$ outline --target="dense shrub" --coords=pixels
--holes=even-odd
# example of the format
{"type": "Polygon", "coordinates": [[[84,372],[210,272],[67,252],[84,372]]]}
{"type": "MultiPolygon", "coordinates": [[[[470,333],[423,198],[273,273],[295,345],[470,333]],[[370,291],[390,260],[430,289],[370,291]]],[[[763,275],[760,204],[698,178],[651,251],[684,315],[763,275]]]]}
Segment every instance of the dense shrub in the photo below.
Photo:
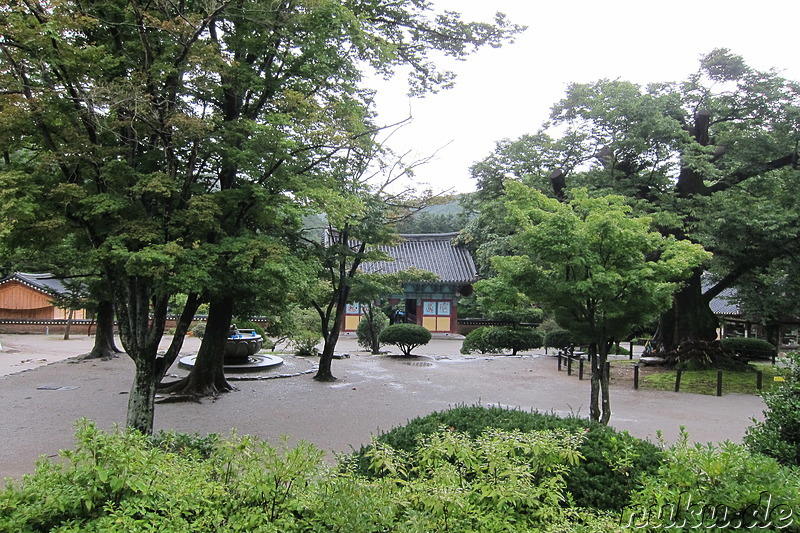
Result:
{"type": "Polygon", "coordinates": [[[740,358],[745,359],[770,359],[775,355],[776,351],[775,346],[763,339],[739,337],[722,338],[721,345],[723,350],[740,358]]]}
{"type": "Polygon", "coordinates": [[[774,458],[783,464],[788,465],[800,466],[800,353],[792,353],[786,359],[781,370],[785,382],[779,386],[774,387],[762,395],[768,408],[764,412],[765,420],[756,422],[748,430],[744,440],[745,444],[751,449],[774,458]]]}
{"type": "Polygon", "coordinates": [[[313,309],[306,309],[294,308],[289,319],[291,325],[288,336],[296,354],[305,356],[318,354],[317,346],[322,339],[319,315],[313,309]]]}
{"type": "Polygon", "coordinates": [[[570,507],[562,474],[579,458],[577,448],[583,437],[582,432],[557,431],[525,434],[514,431],[488,430],[476,438],[442,428],[425,437],[416,454],[406,454],[379,443],[371,453],[372,464],[384,474],[380,479],[366,479],[350,471],[332,469],[325,464],[322,451],[310,444],[274,447],[253,437],[231,437],[211,442],[208,454],[197,452],[198,438],[189,436],[186,448],[176,444],[183,438],[169,435],[163,448],[137,432],[105,433],[86,423],[79,429],[77,450],[63,453],[58,465],[42,460],[34,474],[0,491],[0,531],[19,533],[46,531],[73,532],[190,533],[277,532],[286,533],[371,532],[424,533],[435,531],[497,533],[592,531],[610,531],[615,518],[570,507]]]}
{"type": "Polygon", "coordinates": [[[615,343],[611,348],[609,352],[609,354],[614,355],[628,355],[630,354],[629,350],[624,347],[619,343],[615,343]]]}
{"type": "Polygon", "coordinates": [[[380,347],[380,334],[389,324],[389,319],[382,311],[377,309],[373,311],[371,319],[367,316],[362,317],[356,329],[358,344],[362,347],[370,350],[374,353],[377,353],[380,347]]]}
{"type": "Polygon", "coordinates": [[[460,352],[463,354],[470,354],[478,352],[484,354],[494,351],[494,348],[487,343],[486,336],[490,329],[489,327],[483,326],[475,329],[466,335],[461,347],[460,352]]]}
{"type": "Polygon", "coordinates": [[[200,321],[194,324],[189,330],[193,336],[199,338],[203,338],[205,334],[206,326],[206,322],[200,321]]]}
{"type": "Polygon", "coordinates": [[[237,329],[241,329],[245,330],[250,329],[254,330],[256,334],[262,337],[265,337],[265,331],[263,327],[259,324],[250,320],[243,319],[239,318],[233,318],[232,323],[236,325],[237,329]]]}
{"type": "Polygon", "coordinates": [[[555,329],[550,331],[544,336],[543,343],[546,348],[555,348],[560,350],[567,347],[575,342],[573,333],[564,329],[555,329]]]}
{"type": "Polygon", "coordinates": [[[631,507],[623,513],[620,524],[629,528],[653,531],[742,531],[747,530],[798,531],[795,513],[800,507],[800,471],[783,466],[773,459],[750,451],[742,445],[728,442],[715,445],[689,444],[685,432],[680,441],[669,449],[657,473],[645,476],[643,488],[633,494],[631,507]]]}
{"type": "MultiPolygon", "coordinates": [[[[637,480],[642,473],[653,473],[657,471],[661,458],[661,453],[656,446],[603,425],[575,417],[565,418],[535,412],[531,413],[497,407],[463,406],[413,419],[404,426],[395,428],[379,436],[376,440],[404,453],[412,453],[417,449],[420,436],[432,434],[442,425],[475,438],[489,428],[498,428],[504,430],[534,431],[562,429],[584,433],[586,437],[578,449],[585,459],[571,466],[565,477],[567,491],[571,493],[577,506],[606,510],[623,508],[628,504],[631,491],[637,487],[637,480]]],[[[352,456],[360,473],[371,476],[368,455],[370,447],[363,447],[352,456]]]]}
{"type": "Polygon", "coordinates": [[[536,329],[524,327],[515,328],[507,327],[490,327],[485,336],[485,342],[492,350],[501,352],[507,350],[511,350],[513,356],[520,351],[525,351],[541,347],[543,343],[543,334],[536,329]]]}
{"type": "Polygon", "coordinates": [[[462,345],[461,353],[468,354],[477,352],[484,353],[498,353],[510,349],[515,356],[518,351],[524,351],[542,347],[543,337],[541,332],[535,329],[525,327],[519,328],[495,327],[479,327],[467,335],[462,345]]]}
{"type": "Polygon", "coordinates": [[[379,338],[381,343],[398,346],[404,356],[410,356],[413,349],[426,344],[430,341],[432,337],[430,331],[421,326],[414,324],[395,324],[388,327],[382,331],[379,338]]]}

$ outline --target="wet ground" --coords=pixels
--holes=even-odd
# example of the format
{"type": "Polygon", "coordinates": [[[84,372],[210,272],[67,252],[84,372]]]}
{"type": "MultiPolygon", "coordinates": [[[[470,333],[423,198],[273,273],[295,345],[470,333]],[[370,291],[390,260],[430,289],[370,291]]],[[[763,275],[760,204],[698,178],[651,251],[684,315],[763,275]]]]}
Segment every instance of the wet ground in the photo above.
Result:
{"type": "MultiPolygon", "coordinates": [[[[246,376],[233,382],[238,391],[198,403],[168,403],[156,405],[155,428],[194,433],[228,433],[232,428],[243,434],[253,434],[271,441],[283,435],[310,441],[331,452],[347,452],[369,442],[371,435],[404,423],[409,419],[460,404],[500,405],[519,409],[588,416],[589,381],[558,371],[556,358],[539,350],[519,356],[461,356],[461,339],[437,339],[414,351],[421,355],[409,359],[390,355],[374,356],[358,348],[353,338],[342,338],[337,352],[350,355],[332,362],[336,383],[319,383],[312,379],[316,359],[286,356],[286,364],[262,374],[246,376]],[[278,374],[291,377],[264,379],[278,374]]],[[[125,355],[108,361],[77,361],[68,357],[88,352],[93,340],[84,336],[65,341],[55,336],[31,335],[0,335],[0,417],[0,477],[18,477],[33,470],[37,456],[55,456],[59,449],[72,447],[75,421],[85,417],[108,429],[124,424],[134,364],[125,355]]],[[[760,417],[765,404],[758,396],[733,394],[720,397],[634,389],[619,364],[619,377],[612,385],[612,426],[654,441],[660,429],[666,442],[674,442],[684,425],[692,440],[700,442],[731,440],[740,441],[753,417],[760,417]]],[[[186,354],[195,352],[200,341],[190,338],[183,348],[186,354]]],[[[173,367],[172,375],[184,375],[187,371],[173,367]]]]}

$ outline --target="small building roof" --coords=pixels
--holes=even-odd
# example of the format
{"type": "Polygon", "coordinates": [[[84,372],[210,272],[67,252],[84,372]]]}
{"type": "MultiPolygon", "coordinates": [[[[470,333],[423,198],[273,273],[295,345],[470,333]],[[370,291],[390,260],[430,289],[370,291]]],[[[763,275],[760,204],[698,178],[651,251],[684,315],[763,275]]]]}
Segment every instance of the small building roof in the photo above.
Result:
{"type": "Polygon", "coordinates": [[[720,294],[712,299],[709,305],[711,310],[715,315],[722,316],[739,316],[742,314],[739,306],[736,301],[737,293],[736,289],[731,287],[723,290],[720,294]]]}
{"type": "Polygon", "coordinates": [[[69,292],[62,282],[54,277],[52,273],[30,273],[16,272],[13,274],[0,279],[0,284],[4,284],[13,281],[17,281],[27,286],[52,295],[59,295],[69,292]]]}
{"type": "Polygon", "coordinates": [[[452,241],[459,233],[424,234],[399,234],[400,242],[395,245],[384,245],[376,248],[392,257],[394,261],[380,261],[364,263],[361,268],[364,273],[396,273],[414,268],[431,272],[439,277],[437,282],[452,284],[467,284],[472,283],[478,279],[478,273],[471,255],[464,245],[454,245],[452,241]]]}

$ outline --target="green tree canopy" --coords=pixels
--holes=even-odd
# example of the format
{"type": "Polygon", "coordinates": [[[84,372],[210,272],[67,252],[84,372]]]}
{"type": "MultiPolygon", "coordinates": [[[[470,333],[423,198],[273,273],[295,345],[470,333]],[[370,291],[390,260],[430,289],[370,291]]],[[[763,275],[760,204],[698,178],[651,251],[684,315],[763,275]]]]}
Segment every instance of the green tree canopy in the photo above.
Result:
{"type": "Polygon", "coordinates": [[[492,259],[500,280],[526,294],[552,313],[559,324],[589,342],[592,368],[591,418],[607,423],[611,415],[605,364],[611,344],[628,336],[632,329],[647,322],[670,305],[672,296],[684,278],[710,256],[699,245],[662,235],[652,229],[652,218],[633,216],[631,208],[621,196],[591,197],[584,189],[573,191],[574,197],[570,203],[562,203],[522,184],[511,182],[506,185],[508,217],[517,229],[511,240],[516,255],[492,259]],[[597,399],[602,392],[602,409],[597,399]]]}
{"type": "Polygon", "coordinates": [[[704,289],[701,283],[702,268],[696,270],[686,285],[675,296],[671,309],[661,317],[660,339],[668,349],[690,339],[714,338],[716,322],[707,304],[749,270],[767,265],[774,259],[796,253],[800,226],[797,189],[800,172],[796,169],[798,143],[800,139],[800,84],[781,77],[777,72],[754,70],[740,57],[724,49],[716,49],[701,58],[699,69],[682,82],[651,83],[645,86],[618,79],[570,84],[563,99],[553,106],[550,119],[536,133],[498,143],[494,154],[472,167],[473,176],[478,179],[477,208],[486,215],[472,224],[465,239],[475,239],[479,262],[490,255],[479,248],[503,249],[505,237],[513,230],[493,212],[492,202],[503,196],[507,180],[518,181],[566,201],[576,188],[587,188],[592,195],[619,194],[631,199],[636,212],[652,216],[661,234],[700,243],[715,256],[706,266],[714,272],[716,282],[704,289]]]}
{"type": "MultiPolygon", "coordinates": [[[[467,23],[456,13],[434,14],[426,1],[302,0],[294,2],[251,0],[143,4],[131,0],[10,2],[0,10],[0,111],[2,159],[0,176],[15,209],[3,231],[77,232],[88,242],[85,263],[103,274],[111,287],[123,345],[137,367],[128,412],[128,426],[148,432],[152,430],[157,348],[163,332],[167,304],[172,293],[208,291],[216,324],[230,318],[234,304],[221,290],[219,271],[230,272],[232,285],[237,271],[219,255],[244,246],[230,239],[249,239],[259,251],[275,250],[289,227],[284,207],[324,198],[331,183],[319,178],[334,171],[336,153],[365,149],[373,130],[370,92],[360,86],[363,69],[372,68],[387,76],[408,66],[411,92],[422,93],[451,85],[453,74],[436,68],[433,59],[437,53],[462,58],[481,46],[498,46],[522,30],[498,14],[493,23],[467,23]]],[[[255,261],[280,259],[282,251],[263,259],[244,254],[255,261]]]]}

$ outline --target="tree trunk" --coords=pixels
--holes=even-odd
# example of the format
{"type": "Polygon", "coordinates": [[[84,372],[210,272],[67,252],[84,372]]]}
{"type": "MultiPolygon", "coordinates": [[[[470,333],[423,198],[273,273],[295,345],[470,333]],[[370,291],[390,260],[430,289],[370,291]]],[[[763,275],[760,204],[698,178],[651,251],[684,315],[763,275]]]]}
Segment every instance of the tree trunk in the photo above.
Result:
{"type": "Polygon", "coordinates": [[[135,375],[129,398],[126,424],[127,428],[137,430],[148,435],[153,434],[155,397],[157,384],[154,378],[155,366],[155,358],[144,352],[143,354],[134,354],[135,368],[135,375]]]}
{"type": "Polygon", "coordinates": [[[68,314],[63,340],[69,340],[70,336],[74,313],[74,309],[70,308],[68,314]]]}
{"type": "Polygon", "coordinates": [[[597,366],[599,369],[599,377],[601,393],[601,410],[600,423],[607,425],[611,418],[610,395],[610,378],[607,365],[609,348],[611,343],[605,342],[600,344],[597,356],[597,366]]]}
{"type": "Polygon", "coordinates": [[[161,382],[169,369],[174,363],[178,356],[183,345],[183,342],[196,313],[196,312],[202,302],[198,294],[190,294],[180,316],[177,321],[175,333],[171,343],[164,357],[158,357],[157,362],[156,371],[157,381],[161,382]]]}
{"type": "Polygon", "coordinates": [[[345,313],[347,296],[349,291],[345,288],[337,297],[338,304],[335,308],[332,326],[326,331],[323,331],[324,335],[324,343],[317,373],[314,377],[315,380],[324,382],[337,380],[332,373],[332,361],[336,346],[339,338],[339,334],[345,313]]]}
{"type": "Polygon", "coordinates": [[[166,392],[186,395],[194,397],[215,396],[223,392],[235,390],[227,381],[224,374],[224,349],[230,330],[230,326],[233,314],[233,299],[228,297],[210,302],[209,311],[205,334],[202,341],[195,364],[187,377],[177,382],[165,385],[162,390],[166,392]]]}
{"type": "Polygon", "coordinates": [[[674,295],[672,308],[663,314],[660,320],[659,335],[655,340],[660,343],[665,352],[672,352],[685,342],[696,341],[712,341],[716,339],[717,335],[718,320],[711,310],[707,301],[702,292],[702,269],[696,269],[686,282],[685,286],[674,295]]]}
{"type": "MultiPolygon", "coordinates": [[[[332,361],[339,335],[338,320],[335,321],[336,326],[329,331],[325,338],[323,349],[320,358],[319,367],[314,379],[318,381],[335,381],[337,378],[332,373],[332,361]]],[[[337,309],[336,315],[339,314],[337,309]]]]}
{"type": "Polygon", "coordinates": [[[166,318],[168,294],[153,296],[150,280],[130,276],[124,273],[115,279],[112,275],[108,275],[114,297],[114,307],[119,315],[120,337],[127,354],[133,361],[136,367],[135,376],[128,402],[127,427],[149,435],[153,430],[154,403],[156,386],[155,373],[155,362],[159,343],[163,334],[166,318]]]}
{"type": "Polygon", "coordinates": [[[594,421],[600,421],[601,414],[600,401],[601,381],[600,368],[598,367],[597,346],[596,342],[589,345],[589,360],[592,372],[590,386],[590,419],[594,421]]]}
{"type": "Polygon", "coordinates": [[[95,341],[92,349],[86,357],[88,359],[111,359],[122,351],[115,345],[114,336],[114,307],[112,301],[106,300],[100,302],[97,307],[95,341]]]}

